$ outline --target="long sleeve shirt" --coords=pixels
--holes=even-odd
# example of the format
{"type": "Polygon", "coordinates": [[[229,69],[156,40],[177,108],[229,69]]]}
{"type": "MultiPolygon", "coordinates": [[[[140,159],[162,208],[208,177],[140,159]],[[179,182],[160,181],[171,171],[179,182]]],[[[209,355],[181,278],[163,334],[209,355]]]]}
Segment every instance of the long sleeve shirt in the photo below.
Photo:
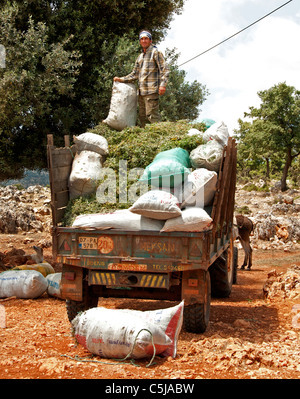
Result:
{"type": "Polygon", "coordinates": [[[165,87],[167,84],[169,73],[169,69],[162,54],[155,46],[151,44],[147,49],[146,52],[142,52],[138,57],[135,63],[133,71],[128,75],[124,77],[120,78],[122,83],[129,83],[138,80],[139,84],[139,92],[142,96],[151,94],[155,94],[159,92],[159,87],[161,86],[165,87]]]}

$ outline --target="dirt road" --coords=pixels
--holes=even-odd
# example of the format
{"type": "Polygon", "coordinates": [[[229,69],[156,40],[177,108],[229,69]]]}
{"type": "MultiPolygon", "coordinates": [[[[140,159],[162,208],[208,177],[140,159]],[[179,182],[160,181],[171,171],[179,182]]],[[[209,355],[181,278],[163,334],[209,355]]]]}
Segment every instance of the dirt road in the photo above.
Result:
{"type": "MultiPolygon", "coordinates": [[[[221,300],[212,298],[210,323],[206,333],[198,335],[181,331],[177,348],[177,355],[176,359],[156,357],[154,363],[148,367],[149,359],[135,361],[133,365],[128,361],[122,362],[93,356],[80,345],[76,346],[66,314],[64,301],[50,297],[46,294],[37,299],[31,300],[12,299],[0,300],[0,310],[6,314],[6,328],[0,328],[0,374],[2,379],[167,379],[229,379],[247,379],[251,378],[264,379],[298,379],[300,375],[300,324],[295,310],[300,300],[278,298],[274,300],[264,299],[262,290],[269,272],[275,268],[278,273],[285,272],[290,265],[300,265],[300,251],[285,251],[256,249],[253,256],[253,269],[249,271],[238,270],[238,284],[234,286],[230,298],[221,300]]],[[[148,310],[173,306],[172,302],[120,299],[100,299],[98,305],[110,308],[125,308],[141,310],[148,310]]],[[[9,243],[17,248],[34,245],[43,237],[32,234],[25,244],[22,235],[8,236],[0,235],[0,251],[7,250],[9,243]]],[[[243,253],[239,250],[239,265],[242,261],[243,253]]],[[[46,252],[46,258],[51,256],[51,247],[46,252]]]]}

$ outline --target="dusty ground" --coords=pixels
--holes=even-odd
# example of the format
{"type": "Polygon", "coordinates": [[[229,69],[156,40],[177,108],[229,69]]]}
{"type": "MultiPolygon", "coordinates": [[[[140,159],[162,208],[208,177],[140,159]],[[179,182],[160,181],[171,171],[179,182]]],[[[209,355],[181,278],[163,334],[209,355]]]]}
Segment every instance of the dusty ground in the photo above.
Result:
{"type": "MultiPolygon", "coordinates": [[[[300,265],[300,249],[287,251],[254,249],[252,271],[238,271],[238,284],[234,286],[230,298],[221,300],[212,299],[210,323],[206,333],[198,335],[181,331],[177,348],[177,358],[155,358],[155,363],[148,367],[149,359],[136,361],[133,365],[128,361],[122,362],[96,357],[90,358],[90,353],[75,343],[66,314],[64,301],[50,297],[46,294],[35,300],[11,299],[0,300],[0,309],[6,313],[6,328],[0,328],[0,375],[2,379],[159,379],[230,379],[247,379],[251,378],[264,379],[298,379],[300,375],[300,323],[296,308],[300,301],[280,298],[273,300],[264,299],[262,288],[267,279],[268,272],[275,269],[279,272],[285,272],[290,265],[300,265]],[[88,362],[82,360],[94,360],[88,362]]],[[[30,252],[30,248],[43,240],[47,241],[51,238],[46,233],[28,234],[0,235],[0,253],[13,247],[30,252]]],[[[107,299],[99,301],[99,305],[111,308],[127,308],[145,310],[174,306],[171,302],[121,299],[107,299]]],[[[45,249],[46,260],[51,261],[51,247],[45,249]]],[[[243,252],[239,250],[239,265],[242,261],[243,252]]]]}

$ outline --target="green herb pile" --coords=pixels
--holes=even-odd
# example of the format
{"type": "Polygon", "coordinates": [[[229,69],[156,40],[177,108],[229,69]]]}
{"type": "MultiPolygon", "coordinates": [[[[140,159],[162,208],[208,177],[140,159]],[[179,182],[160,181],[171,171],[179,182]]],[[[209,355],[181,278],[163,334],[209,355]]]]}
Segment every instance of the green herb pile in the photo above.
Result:
{"type": "MultiPolygon", "coordinates": [[[[146,168],[153,160],[156,155],[160,152],[179,147],[184,149],[189,152],[203,143],[202,139],[199,135],[189,136],[187,134],[190,129],[195,128],[203,132],[207,127],[202,123],[192,123],[185,120],[176,122],[165,122],[146,125],[146,128],[133,127],[118,131],[111,129],[106,125],[102,123],[89,132],[101,135],[106,138],[109,148],[109,154],[106,159],[103,166],[114,170],[118,181],[119,169],[119,161],[127,161],[127,167],[128,171],[133,168],[146,168]]],[[[117,202],[104,204],[99,203],[96,198],[96,194],[86,197],[81,197],[71,200],[68,205],[63,222],[64,226],[71,226],[77,215],[92,213],[98,213],[111,212],[117,209],[127,209],[131,204],[126,204],[117,202]]],[[[128,180],[128,186],[134,182],[128,180]]]]}

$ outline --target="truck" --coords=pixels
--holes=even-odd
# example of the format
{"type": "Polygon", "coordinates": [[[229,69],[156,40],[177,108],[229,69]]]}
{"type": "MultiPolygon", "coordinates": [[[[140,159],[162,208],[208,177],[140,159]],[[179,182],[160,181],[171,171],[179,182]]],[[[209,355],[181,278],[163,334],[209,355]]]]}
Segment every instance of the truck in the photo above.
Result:
{"type": "Polygon", "coordinates": [[[48,135],[47,152],[51,196],[52,226],[51,230],[53,258],[62,265],[61,292],[62,298],[66,300],[66,310],[70,322],[80,312],[97,306],[102,298],[128,298],[173,301],[184,301],[183,321],[186,331],[194,333],[202,333],[207,329],[210,315],[211,297],[228,297],[236,281],[238,252],[234,244],[237,237],[237,231],[234,224],[234,209],[236,178],[237,151],[235,139],[230,136],[227,144],[224,148],[219,170],[216,190],[212,205],[209,211],[212,221],[210,228],[200,232],[174,232],[106,230],[67,226],[62,226],[62,220],[70,198],[68,184],[74,153],[74,145],[70,146],[69,136],[65,136],[65,147],[54,147],[53,135],[48,135]]]}

